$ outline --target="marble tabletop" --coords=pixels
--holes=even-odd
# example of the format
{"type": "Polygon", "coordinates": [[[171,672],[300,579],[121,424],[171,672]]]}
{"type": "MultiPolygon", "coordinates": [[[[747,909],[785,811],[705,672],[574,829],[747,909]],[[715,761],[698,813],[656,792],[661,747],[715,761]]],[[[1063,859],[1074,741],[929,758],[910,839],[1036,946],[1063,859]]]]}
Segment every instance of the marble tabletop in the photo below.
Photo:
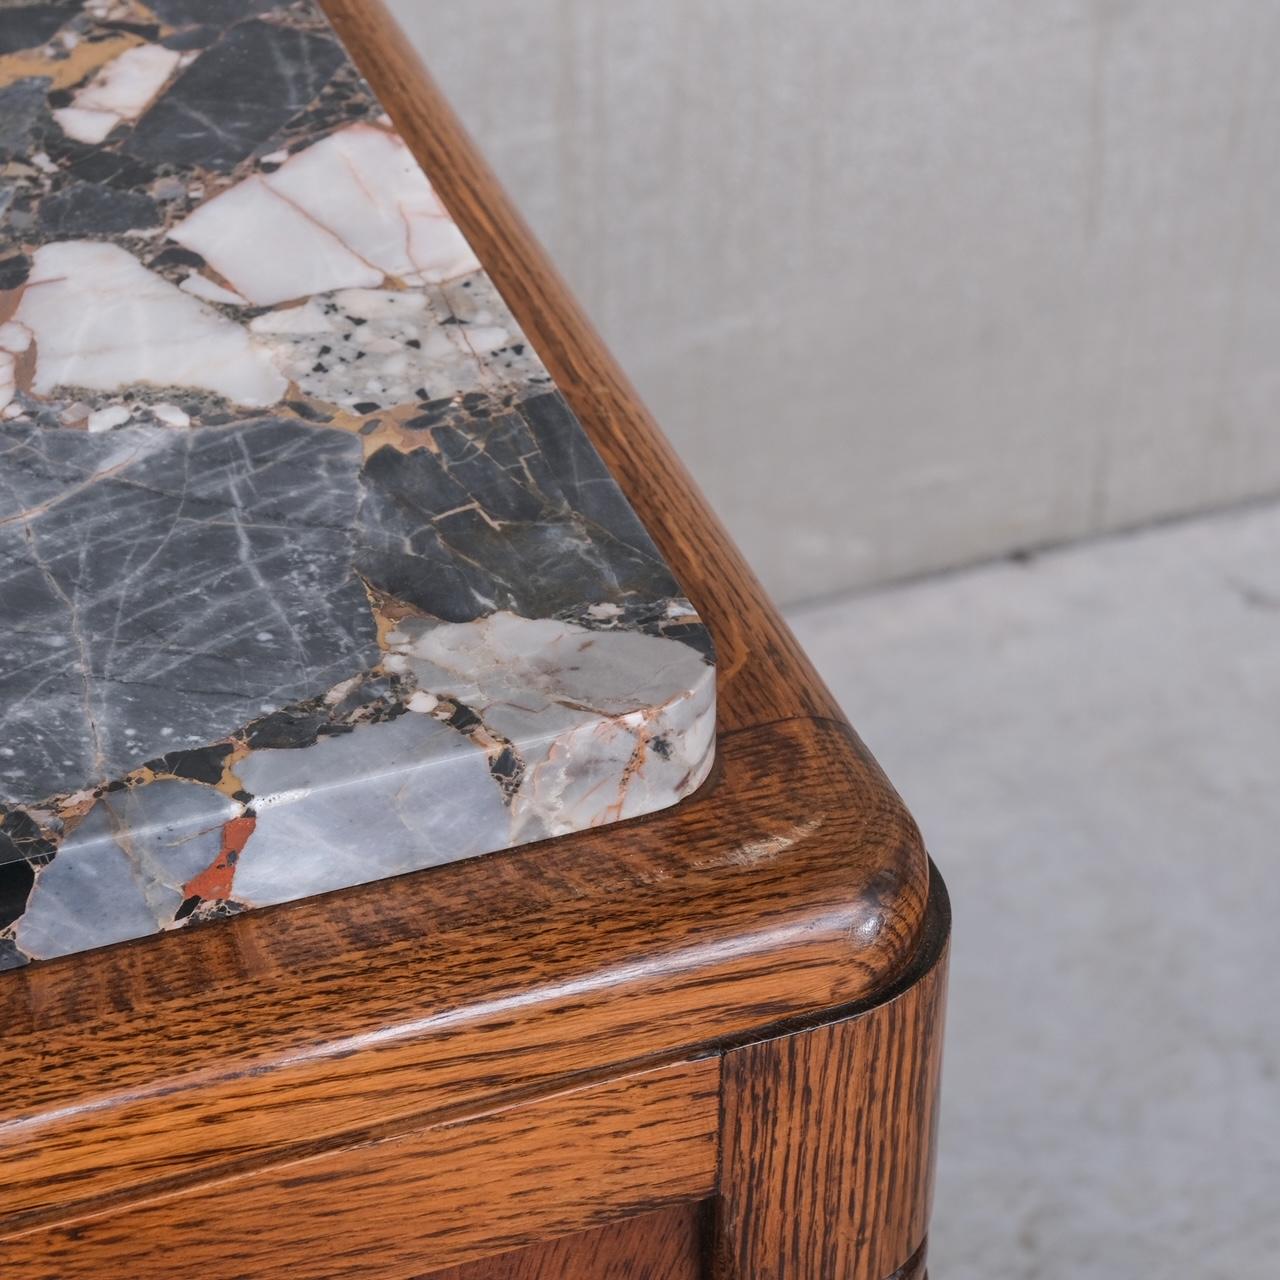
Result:
{"type": "Polygon", "coordinates": [[[312,0],[0,0],[0,969],[181,927],[647,813],[677,802],[706,778],[714,745],[714,667],[708,634],[430,184],[312,0]]]}

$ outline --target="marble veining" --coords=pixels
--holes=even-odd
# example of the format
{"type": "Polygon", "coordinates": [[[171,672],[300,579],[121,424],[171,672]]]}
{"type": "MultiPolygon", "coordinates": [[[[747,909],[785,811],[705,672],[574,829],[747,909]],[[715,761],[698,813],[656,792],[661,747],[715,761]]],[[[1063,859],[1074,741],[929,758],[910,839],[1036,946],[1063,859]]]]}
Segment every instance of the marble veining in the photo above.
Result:
{"type": "Polygon", "coordinates": [[[100,946],[636,816],[675,803],[707,776],[714,745],[714,668],[709,636],[463,237],[313,0],[0,0],[0,969],[100,946]]]}

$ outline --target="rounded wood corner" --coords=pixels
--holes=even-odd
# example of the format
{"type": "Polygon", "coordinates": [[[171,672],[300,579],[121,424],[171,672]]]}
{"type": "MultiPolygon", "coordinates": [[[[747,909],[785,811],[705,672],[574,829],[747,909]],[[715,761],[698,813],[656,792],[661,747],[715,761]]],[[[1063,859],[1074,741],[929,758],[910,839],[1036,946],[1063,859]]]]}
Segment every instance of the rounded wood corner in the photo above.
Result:
{"type": "Polygon", "coordinates": [[[5,1214],[39,1216],[105,1197],[136,1196],[313,1152],[427,1119],[472,1114],[511,1099],[649,1063],[718,1052],[723,1044],[854,1002],[884,999],[920,954],[930,907],[929,864],[916,826],[595,335],[376,0],[322,0],[344,40],[382,98],[712,631],[717,649],[719,748],[711,779],[681,804],[649,816],[142,941],[14,971],[0,985],[0,1077],[19,1082],[0,1118],[0,1155],[6,1166],[5,1214]]]}

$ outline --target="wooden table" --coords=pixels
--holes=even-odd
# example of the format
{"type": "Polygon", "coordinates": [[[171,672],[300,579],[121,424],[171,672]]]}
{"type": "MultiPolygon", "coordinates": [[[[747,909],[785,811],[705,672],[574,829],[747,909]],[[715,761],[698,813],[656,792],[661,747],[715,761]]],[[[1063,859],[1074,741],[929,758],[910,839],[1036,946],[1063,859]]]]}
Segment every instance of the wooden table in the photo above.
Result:
{"type": "Polygon", "coordinates": [[[947,896],[914,824],[381,6],[361,0],[325,0],[329,14],[712,631],[718,655],[718,757],[710,781],[676,808],[629,822],[0,975],[0,1159],[0,1274],[8,1280],[138,1277],[441,1278],[863,1280],[923,1276],[934,1153],[949,919],[947,896]]]}

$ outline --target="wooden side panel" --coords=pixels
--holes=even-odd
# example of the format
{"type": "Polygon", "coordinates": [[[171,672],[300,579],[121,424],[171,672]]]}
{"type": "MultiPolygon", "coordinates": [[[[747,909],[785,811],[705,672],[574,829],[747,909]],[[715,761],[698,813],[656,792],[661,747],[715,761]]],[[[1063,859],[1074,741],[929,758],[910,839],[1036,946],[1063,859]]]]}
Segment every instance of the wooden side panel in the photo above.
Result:
{"type": "Polygon", "coordinates": [[[293,1280],[399,1280],[543,1241],[662,1205],[703,1199],[713,1192],[716,1178],[719,1062],[709,1058],[623,1077],[469,1119],[376,1139],[355,1147],[278,1165],[0,1239],[0,1274],[7,1280],[95,1280],[125,1275],[133,1280],[169,1280],[179,1274],[215,1280],[286,1276],[293,1280]]]}
{"type": "Polygon", "coordinates": [[[432,1273],[420,1280],[703,1280],[704,1220],[708,1204],[697,1203],[676,1206],[519,1251],[432,1273]]]}
{"type": "Polygon", "coordinates": [[[726,1055],[723,1074],[722,1185],[716,1246],[717,1280],[882,1280],[919,1275],[931,1204],[946,976],[946,946],[942,941],[927,971],[895,998],[860,1015],[795,1034],[741,1048],[726,1055]]]}

